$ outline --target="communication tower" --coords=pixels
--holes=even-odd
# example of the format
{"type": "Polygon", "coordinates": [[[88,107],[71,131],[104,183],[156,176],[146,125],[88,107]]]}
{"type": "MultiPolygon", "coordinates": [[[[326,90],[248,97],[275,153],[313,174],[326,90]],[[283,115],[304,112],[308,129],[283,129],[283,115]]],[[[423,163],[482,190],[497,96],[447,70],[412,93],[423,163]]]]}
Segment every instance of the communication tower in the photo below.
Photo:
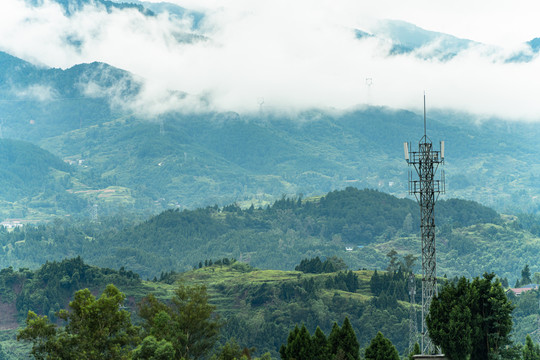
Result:
{"type": "Polygon", "coordinates": [[[95,203],[90,207],[91,221],[94,222],[94,223],[98,221],[98,207],[99,207],[97,203],[95,203]]]}
{"type": "Polygon", "coordinates": [[[435,228],[434,211],[435,203],[439,195],[445,191],[444,171],[441,171],[441,180],[434,179],[438,166],[444,164],[444,141],[440,142],[440,151],[433,150],[433,145],[426,132],[426,117],[425,94],[424,95],[424,136],[419,140],[417,152],[410,150],[410,144],[404,143],[405,158],[408,164],[413,167],[419,179],[413,178],[413,171],[409,170],[408,175],[409,194],[414,194],[420,206],[421,214],[422,269],[422,303],[421,346],[422,354],[437,354],[438,350],[430,339],[426,323],[426,319],[432,299],[437,293],[435,228]]]}
{"type": "Polygon", "coordinates": [[[365,80],[365,82],[367,89],[367,100],[368,106],[371,102],[371,97],[372,97],[371,93],[372,93],[371,91],[373,83],[373,78],[369,77],[368,76],[365,80]]]}
{"type": "Polygon", "coordinates": [[[259,114],[262,115],[263,111],[264,99],[263,97],[259,97],[257,100],[259,107],[259,114]]]}

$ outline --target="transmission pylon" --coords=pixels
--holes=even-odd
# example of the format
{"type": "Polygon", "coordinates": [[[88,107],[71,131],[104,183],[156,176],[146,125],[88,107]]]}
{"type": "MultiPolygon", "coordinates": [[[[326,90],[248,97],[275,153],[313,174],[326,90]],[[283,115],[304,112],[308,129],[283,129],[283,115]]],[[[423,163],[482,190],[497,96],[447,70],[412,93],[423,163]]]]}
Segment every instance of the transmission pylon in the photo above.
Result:
{"type": "Polygon", "coordinates": [[[410,354],[414,351],[414,347],[417,341],[417,319],[415,305],[416,287],[415,276],[413,272],[409,275],[408,286],[410,298],[409,321],[409,349],[408,353],[410,354]]]}
{"type": "Polygon", "coordinates": [[[90,208],[91,220],[93,222],[97,222],[98,220],[98,204],[94,203],[90,208]]]}
{"type": "Polygon", "coordinates": [[[426,323],[426,319],[433,296],[437,295],[436,258],[434,208],[438,195],[445,192],[444,171],[441,171],[441,180],[434,179],[438,166],[444,164],[444,142],[440,142],[440,151],[433,150],[433,145],[426,132],[426,117],[425,94],[424,97],[424,135],[418,143],[418,151],[410,151],[408,142],[404,144],[405,158],[409,166],[413,166],[419,179],[413,179],[413,172],[409,170],[409,194],[414,194],[420,206],[421,214],[422,267],[422,303],[421,346],[422,354],[437,354],[439,351],[431,341],[426,323]]]}

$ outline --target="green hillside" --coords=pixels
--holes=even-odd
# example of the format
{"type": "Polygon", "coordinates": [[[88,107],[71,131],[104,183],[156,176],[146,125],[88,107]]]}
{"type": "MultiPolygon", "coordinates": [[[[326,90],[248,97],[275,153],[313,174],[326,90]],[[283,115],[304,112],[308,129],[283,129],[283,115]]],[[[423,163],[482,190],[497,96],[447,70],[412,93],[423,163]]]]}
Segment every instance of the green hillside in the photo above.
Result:
{"type": "MultiPolygon", "coordinates": [[[[223,325],[219,342],[223,344],[233,337],[242,347],[255,347],[257,356],[268,351],[278,360],[278,348],[286,342],[289,332],[298,324],[304,324],[312,334],[318,325],[325,333],[329,333],[334,322],[341,324],[346,316],[351,322],[361,347],[365,347],[378,331],[383,332],[403,355],[408,346],[409,310],[406,273],[399,270],[395,272],[375,272],[368,270],[309,274],[298,271],[260,270],[230,258],[215,259],[211,265],[207,262],[198,269],[182,273],[165,273],[153,281],[143,281],[133,272],[125,269],[115,270],[86,265],[79,257],[58,262],[48,262],[36,270],[6,268],[0,271],[0,288],[2,292],[0,307],[3,311],[0,317],[0,354],[5,353],[7,360],[25,358],[29,350],[28,345],[14,341],[14,330],[22,324],[28,309],[56,320],[56,311],[66,307],[77,289],[88,288],[95,294],[99,294],[109,282],[115,284],[126,296],[126,306],[136,324],[140,323],[138,303],[146,296],[152,294],[162,301],[169,301],[178,284],[207,286],[210,302],[214,305],[223,325]]],[[[514,311],[514,342],[523,343],[537,316],[537,291],[532,291],[517,298],[511,298],[516,307],[514,311]]],[[[418,288],[421,281],[416,278],[418,288]]],[[[417,303],[421,300],[417,292],[417,303]]]]}
{"type": "MultiPolygon", "coordinates": [[[[137,323],[137,304],[145,296],[152,294],[162,299],[169,299],[178,280],[186,285],[203,284],[208,288],[211,303],[215,305],[223,323],[221,339],[222,343],[233,337],[243,346],[256,347],[259,354],[270,351],[276,359],[279,346],[286,341],[288,333],[296,324],[303,323],[313,332],[317,325],[328,334],[334,321],[341,324],[346,315],[351,319],[361,345],[365,346],[378,330],[385,331],[400,350],[406,349],[407,341],[400,334],[407,329],[407,304],[395,298],[379,301],[380,296],[373,296],[371,292],[371,271],[347,272],[337,272],[325,274],[306,274],[296,271],[257,270],[244,263],[222,259],[209,266],[181,274],[167,274],[158,282],[141,281],[137,275],[122,268],[118,271],[86,265],[79,257],[59,262],[46,263],[34,272],[24,268],[16,272],[11,268],[0,271],[0,285],[3,293],[0,306],[9,310],[0,319],[0,328],[15,329],[21,323],[29,310],[56,318],[55,312],[66,306],[76,290],[87,287],[94,293],[100,293],[108,283],[113,283],[127,295],[127,305],[137,323]]],[[[28,349],[24,344],[14,343],[9,335],[14,331],[0,331],[0,344],[8,354],[21,356],[28,349]]],[[[382,283],[385,287],[398,285],[401,294],[406,293],[400,288],[407,284],[402,274],[397,276],[401,281],[382,283]]]]}
{"type": "MultiPolygon", "coordinates": [[[[420,249],[418,205],[411,200],[398,198],[378,191],[349,188],[342,191],[335,191],[319,198],[297,199],[284,198],[267,207],[242,209],[234,204],[220,208],[216,206],[191,210],[168,210],[141,223],[120,217],[102,218],[100,222],[57,221],[37,227],[28,226],[14,232],[0,231],[3,255],[0,259],[0,266],[28,267],[34,268],[48,260],[58,260],[79,255],[94,265],[117,268],[122,266],[150,279],[162,272],[189,270],[205,259],[227,257],[249,262],[253,266],[265,269],[292,270],[303,258],[339,256],[353,269],[385,269],[388,261],[387,254],[394,248],[400,257],[410,253],[419,256],[420,249]],[[346,251],[346,247],[352,247],[353,251],[346,251]]],[[[439,274],[451,277],[460,275],[473,276],[485,271],[492,271],[513,282],[525,264],[530,264],[532,271],[540,271],[537,262],[537,255],[540,250],[540,239],[528,230],[534,231],[530,224],[540,224],[537,218],[500,217],[496,212],[474,202],[454,199],[438,202],[436,210],[439,274]]]]}
{"type": "Polygon", "coordinates": [[[63,215],[73,213],[77,213],[86,208],[87,202],[69,191],[76,181],[75,170],[70,166],[52,154],[30,143],[16,140],[2,139],[0,143],[0,166],[2,170],[0,174],[0,215],[3,219],[10,218],[24,218],[35,221],[41,221],[49,218],[51,214],[63,215]]]}
{"type": "MultiPolygon", "coordinates": [[[[418,139],[419,122],[416,115],[409,112],[373,108],[331,115],[320,110],[283,118],[269,115],[262,118],[241,117],[235,114],[169,115],[150,121],[127,117],[41,140],[40,145],[63,158],[84,158],[94,180],[99,181],[102,187],[117,185],[130,189],[136,201],[129,209],[134,211],[147,210],[155,212],[174,206],[191,209],[216,204],[222,206],[234,202],[247,207],[251,204],[267,205],[283,194],[312,196],[349,186],[372,188],[402,196],[406,194],[407,166],[402,157],[403,141],[418,139]]],[[[496,122],[477,126],[466,122],[448,124],[432,120],[432,139],[446,139],[446,173],[448,196],[469,199],[509,212],[537,212],[538,203],[534,195],[537,189],[536,175],[538,170],[533,164],[537,145],[532,136],[538,132],[535,126],[516,125],[510,128],[511,136],[496,122]]]]}
{"type": "MultiPolygon", "coordinates": [[[[0,51],[0,113],[2,137],[32,142],[65,160],[83,161],[74,191],[95,191],[96,196],[79,195],[99,205],[101,215],[113,214],[120,210],[138,213],[155,214],[172,207],[191,209],[217,204],[222,206],[235,202],[244,207],[272,204],[284,194],[291,196],[316,196],[351,186],[376,189],[402,197],[407,193],[407,166],[403,158],[403,142],[411,140],[413,147],[423,131],[421,116],[409,111],[375,107],[366,107],[339,111],[316,109],[295,113],[264,111],[254,114],[204,112],[194,113],[169,113],[142,118],[128,110],[139,94],[142,85],[133,74],[102,63],[81,64],[65,70],[39,67],[0,51]]],[[[428,133],[433,141],[446,140],[447,197],[473,200],[505,213],[537,213],[540,208],[537,158],[540,127],[537,123],[518,123],[495,119],[479,119],[467,114],[431,110],[428,114],[428,133]]],[[[87,215],[79,211],[73,211],[71,215],[87,215]]]]}

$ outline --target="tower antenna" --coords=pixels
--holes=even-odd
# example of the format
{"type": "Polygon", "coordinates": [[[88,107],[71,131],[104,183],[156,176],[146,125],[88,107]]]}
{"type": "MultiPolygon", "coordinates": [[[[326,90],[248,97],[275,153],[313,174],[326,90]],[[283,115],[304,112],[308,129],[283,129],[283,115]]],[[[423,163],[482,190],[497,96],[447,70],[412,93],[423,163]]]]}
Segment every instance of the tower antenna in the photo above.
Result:
{"type": "Polygon", "coordinates": [[[259,97],[257,100],[259,107],[259,114],[261,115],[263,112],[263,108],[264,102],[265,102],[263,97],[259,97]]]}
{"type": "Polygon", "coordinates": [[[425,90],[424,93],[424,135],[426,138],[427,134],[426,117],[426,99],[425,90]]]}
{"type": "Polygon", "coordinates": [[[444,140],[440,144],[440,151],[433,150],[432,141],[427,137],[426,126],[426,120],[425,93],[424,96],[424,135],[418,143],[418,151],[412,151],[408,143],[404,143],[405,158],[409,166],[413,166],[419,180],[413,179],[413,172],[409,169],[409,194],[414,194],[420,206],[421,214],[422,270],[422,301],[421,348],[422,354],[432,355],[440,352],[431,340],[427,327],[426,320],[433,296],[437,296],[436,253],[434,207],[439,194],[444,193],[445,189],[444,171],[441,171],[441,180],[434,180],[438,167],[444,163],[444,140]]]}
{"type": "Polygon", "coordinates": [[[369,77],[368,76],[365,80],[365,83],[367,87],[367,104],[370,105],[371,101],[372,93],[371,89],[372,89],[373,82],[373,78],[369,77]]]}

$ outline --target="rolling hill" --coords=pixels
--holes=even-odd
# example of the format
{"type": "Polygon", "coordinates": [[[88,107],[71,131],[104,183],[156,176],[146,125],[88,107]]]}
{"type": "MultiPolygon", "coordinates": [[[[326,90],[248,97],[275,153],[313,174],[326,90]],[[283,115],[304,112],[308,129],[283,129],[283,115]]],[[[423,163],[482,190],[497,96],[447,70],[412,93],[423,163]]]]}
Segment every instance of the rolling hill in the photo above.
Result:
{"type": "MultiPolygon", "coordinates": [[[[386,269],[389,259],[387,254],[394,250],[402,257],[408,254],[419,256],[420,249],[418,205],[411,200],[401,199],[375,190],[359,190],[351,187],[341,191],[334,191],[322,197],[301,199],[284,198],[265,208],[242,209],[234,204],[220,208],[216,206],[190,210],[167,210],[142,222],[122,216],[100,218],[100,222],[83,222],[71,220],[57,220],[46,225],[26,227],[14,232],[0,231],[3,255],[0,259],[0,266],[28,267],[34,268],[48,260],[59,260],[80,255],[91,264],[105,267],[118,268],[122,266],[150,279],[164,272],[189,270],[205,259],[228,257],[241,260],[261,269],[292,270],[303,258],[339,256],[353,269],[386,269]],[[353,251],[346,251],[346,247],[352,247],[353,251]]],[[[492,271],[514,283],[524,265],[529,264],[532,271],[540,271],[536,260],[540,247],[538,232],[539,217],[524,219],[508,216],[502,217],[493,210],[471,201],[453,199],[439,202],[436,207],[438,262],[438,273],[449,277],[464,275],[471,277],[487,271],[492,271]]]]}

